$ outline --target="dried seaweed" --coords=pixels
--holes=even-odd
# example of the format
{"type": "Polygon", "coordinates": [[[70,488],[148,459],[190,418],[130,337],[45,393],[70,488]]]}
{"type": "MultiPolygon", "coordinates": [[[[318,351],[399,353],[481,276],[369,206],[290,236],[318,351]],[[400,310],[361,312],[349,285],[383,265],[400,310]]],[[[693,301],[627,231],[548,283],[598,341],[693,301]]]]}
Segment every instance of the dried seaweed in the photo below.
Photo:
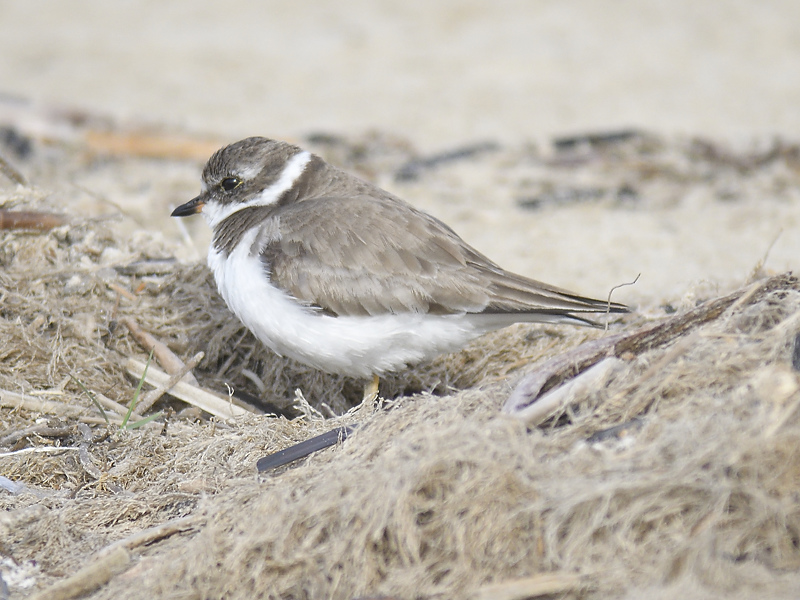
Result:
{"type": "MultiPolygon", "coordinates": [[[[632,316],[606,339],[601,331],[520,325],[485,336],[464,350],[387,379],[380,408],[357,407],[362,383],[320,374],[268,352],[226,311],[203,264],[173,259],[188,249],[143,227],[139,217],[60,181],[64,178],[125,170],[123,162],[78,159],[66,150],[58,165],[23,164],[41,186],[52,173],[53,194],[30,188],[0,191],[0,204],[82,217],[46,232],[0,231],[0,474],[13,484],[0,491],[0,552],[34,571],[34,588],[10,587],[10,597],[86,593],[90,598],[211,597],[242,598],[496,598],[549,593],[570,597],[792,598],[800,585],[800,511],[796,492],[800,476],[800,384],[796,367],[800,290],[789,275],[702,298],[705,309],[682,308],[665,326],[661,310],[632,316]],[[202,385],[226,394],[225,383],[282,406],[298,405],[298,419],[249,414],[221,423],[164,396],[153,407],[166,411],[162,426],[131,431],[107,424],[80,385],[124,407],[138,384],[126,374],[126,360],[147,355],[121,323],[130,316],[184,360],[205,352],[195,374],[202,385]],[[615,335],[622,368],[600,386],[576,391],[558,414],[535,428],[500,412],[520,377],[584,344],[607,345],[615,335]],[[303,462],[257,478],[256,459],[337,427],[358,424],[344,442],[303,462]],[[635,419],[624,435],[592,435],[635,419]]],[[[700,174],[731,162],[706,153],[706,164],[689,166],[685,151],[664,142],[644,150],[618,148],[587,159],[613,171],[636,163],[642,186],[673,177],[678,187],[719,183],[700,174]],[[648,157],[671,148],[683,175],[648,157]]],[[[785,149],[732,170],[741,178],[779,168],[794,154],[785,149]]],[[[505,173],[528,172],[530,154],[501,152],[505,173]]],[[[176,175],[171,164],[149,163],[141,167],[176,175]]],[[[383,153],[377,163],[387,176],[396,170],[383,153]]],[[[506,189],[516,190],[523,178],[510,177],[506,189]]],[[[572,372],[567,368],[547,385],[556,385],[572,372]]],[[[681,195],[672,188],[657,199],[681,195]]]]}

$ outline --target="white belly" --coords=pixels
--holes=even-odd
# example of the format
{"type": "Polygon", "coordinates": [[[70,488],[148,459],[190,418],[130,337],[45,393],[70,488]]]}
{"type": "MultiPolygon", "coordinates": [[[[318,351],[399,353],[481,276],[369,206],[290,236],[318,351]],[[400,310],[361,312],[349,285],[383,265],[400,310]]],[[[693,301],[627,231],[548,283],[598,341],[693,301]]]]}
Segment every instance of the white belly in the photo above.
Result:
{"type": "Polygon", "coordinates": [[[270,283],[263,263],[257,255],[251,255],[251,248],[258,231],[254,229],[244,235],[227,259],[210,247],[208,263],[214,274],[218,289],[230,309],[261,342],[280,355],[289,357],[323,371],[365,378],[403,369],[408,366],[460,348],[471,339],[485,332],[486,328],[478,327],[465,315],[429,315],[412,313],[397,315],[332,317],[303,306],[287,294],[270,283]]]}

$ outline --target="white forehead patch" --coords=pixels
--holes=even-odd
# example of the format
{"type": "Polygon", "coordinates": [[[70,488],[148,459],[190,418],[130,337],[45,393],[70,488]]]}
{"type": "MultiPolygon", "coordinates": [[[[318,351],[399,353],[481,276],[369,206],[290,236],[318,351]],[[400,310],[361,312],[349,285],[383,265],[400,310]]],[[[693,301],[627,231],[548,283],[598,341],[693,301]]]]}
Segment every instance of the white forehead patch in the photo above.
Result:
{"type": "MultiPolygon", "coordinates": [[[[257,206],[267,206],[276,202],[285,192],[291,188],[304,171],[313,156],[307,151],[301,151],[290,158],[286,163],[283,170],[277,180],[260,193],[243,202],[221,205],[214,203],[205,204],[202,213],[212,230],[219,223],[235,212],[247,208],[257,206]]],[[[244,179],[253,179],[260,171],[263,166],[236,171],[244,179]]]]}

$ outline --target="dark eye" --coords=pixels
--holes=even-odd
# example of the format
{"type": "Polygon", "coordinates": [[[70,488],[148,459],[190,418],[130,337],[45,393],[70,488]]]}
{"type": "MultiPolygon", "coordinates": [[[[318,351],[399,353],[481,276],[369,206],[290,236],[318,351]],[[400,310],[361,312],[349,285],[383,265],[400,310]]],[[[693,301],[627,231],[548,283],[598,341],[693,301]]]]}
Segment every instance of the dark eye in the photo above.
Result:
{"type": "Polygon", "coordinates": [[[224,191],[229,192],[240,186],[243,182],[241,180],[235,177],[227,177],[220,182],[220,186],[224,191]]]}

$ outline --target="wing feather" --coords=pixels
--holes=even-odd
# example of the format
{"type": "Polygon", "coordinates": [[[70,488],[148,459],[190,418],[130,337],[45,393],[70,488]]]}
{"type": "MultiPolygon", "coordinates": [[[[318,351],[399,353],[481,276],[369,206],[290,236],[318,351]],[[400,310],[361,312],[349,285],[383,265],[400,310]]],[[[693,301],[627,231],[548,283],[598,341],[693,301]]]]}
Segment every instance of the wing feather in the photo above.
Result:
{"type": "MultiPolygon", "coordinates": [[[[261,252],[270,274],[271,281],[298,299],[334,315],[370,315],[411,312],[447,314],[466,313],[527,313],[530,321],[535,313],[550,315],[575,312],[605,312],[606,302],[581,297],[564,290],[507,272],[466,244],[445,224],[390,195],[377,199],[373,196],[329,197],[307,200],[283,207],[278,214],[280,237],[261,252]]],[[[612,313],[624,310],[623,305],[611,304],[612,313]]]]}

